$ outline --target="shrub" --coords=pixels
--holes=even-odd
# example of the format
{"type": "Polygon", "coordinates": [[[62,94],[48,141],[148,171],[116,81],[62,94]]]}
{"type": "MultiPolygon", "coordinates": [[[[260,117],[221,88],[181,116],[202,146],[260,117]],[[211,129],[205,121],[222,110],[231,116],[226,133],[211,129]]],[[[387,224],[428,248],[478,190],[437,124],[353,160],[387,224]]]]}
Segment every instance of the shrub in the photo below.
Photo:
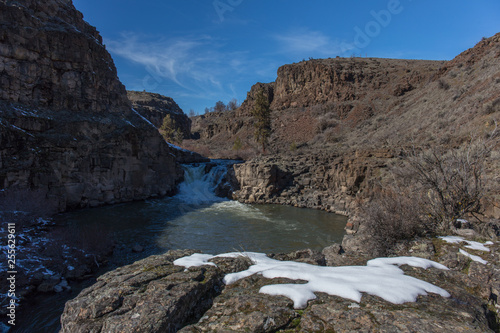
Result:
{"type": "Polygon", "coordinates": [[[450,87],[449,83],[448,83],[442,79],[439,79],[438,82],[438,86],[439,88],[444,90],[448,90],[450,87]]]}
{"type": "Polygon", "coordinates": [[[500,111],[500,98],[498,98],[493,101],[489,103],[486,104],[484,113],[488,115],[500,111]]]}
{"type": "Polygon", "coordinates": [[[392,181],[391,185],[373,195],[369,203],[362,206],[361,215],[364,221],[364,226],[371,235],[380,255],[387,255],[395,244],[400,240],[412,238],[419,235],[442,233],[449,233],[457,219],[476,217],[479,222],[483,209],[484,198],[487,193],[498,193],[498,189],[487,187],[495,182],[485,180],[485,162],[495,144],[499,144],[494,130],[489,136],[489,140],[478,140],[472,141],[457,148],[446,151],[442,148],[433,148],[423,151],[419,151],[415,149],[405,152],[402,166],[391,168],[392,181]]]}
{"type": "Polygon", "coordinates": [[[418,202],[418,198],[409,191],[397,188],[377,192],[372,198],[370,202],[362,206],[361,216],[365,222],[364,226],[371,237],[372,245],[377,253],[377,255],[384,256],[389,255],[392,249],[399,240],[411,239],[417,236],[423,235],[429,231],[424,219],[422,217],[422,207],[418,202]]]}
{"type": "Polygon", "coordinates": [[[233,144],[233,145],[232,149],[236,151],[238,151],[242,149],[243,145],[240,138],[238,137],[237,137],[233,144]]]}
{"type": "Polygon", "coordinates": [[[481,140],[446,152],[439,148],[433,148],[423,152],[412,151],[406,154],[407,168],[399,170],[399,177],[410,179],[412,188],[421,195],[424,207],[434,229],[440,232],[448,231],[452,223],[457,219],[464,218],[467,214],[477,215],[483,213],[482,200],[486,191],[484,180],[484,164],[492,146],[481,140]]]}

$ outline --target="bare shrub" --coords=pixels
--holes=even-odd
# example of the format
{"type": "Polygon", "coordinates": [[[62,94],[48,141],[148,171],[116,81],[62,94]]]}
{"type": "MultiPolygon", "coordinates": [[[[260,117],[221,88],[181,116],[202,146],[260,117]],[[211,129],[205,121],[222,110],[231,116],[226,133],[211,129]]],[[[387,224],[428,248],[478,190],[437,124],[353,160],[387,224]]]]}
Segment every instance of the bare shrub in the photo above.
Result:
{"type": "Polygon", "coordinates": [[[328,143],[337,143],[343,141],[345,138],[345,133],[343,129],[341,128],[329,128],[329,129],[325,131],[325,142],[328,143]]]}
{"type": "Polygon", "coordinates": [[[483,198],[487,191],[485,186],[484,173],[485,161],[491,151],[495,135],[492,135],[489,140],[480,140],[472,141],[456,149],[445,151],[441,148],[434,148],[421,152],[414,150],[407,152],[407,168],[399,170],[398,174],[399,178],[412,179],[411,186],[421,197],[427,215],[433,228],[439,232],[447,232],[455,220],[471,215],[477,217],[483,213],[483,198]]]}
{"type": "Polygon", "coordinates": [[[486,104],[484,111],[484,113],[488,115],[500,111],[500,98],[498,98],[493,101],[489,103],[486,104]]]}
{"type": "Polygon", "coordinates": [[[333,128],[339,125],[339,121],[337,116],[335,112],[330,112],[318,118],[318,121],[316,131],[317,133],[321,133],[325,132],[328,128],[333,128]]]}
{"type": "Polygon", "coordinates": [[[439,88],[444,90],[448,90],[450,87],[449,83],[448,83],[442,79],[439,79],[438,82],[438,86],[439,88]]]}
{"type": "Polygon", "coordinates": [[[391,168],[392,181],[390,185],[379,191],[372,197],[369,203],[362,206],[361,215],[364,221],[363,225],[371,236],[373,245],[380,255],[387,255],[398,241],[421,235],[440,233],[449,233],[457,219],[469,219],[476,216],[478,222],[484,208],[485,197],[492,193],[498,193],[498,189],[492,187],[497,183],[488,180],[485,170],[487,159],[493,148],[498,142],[495,130],[486,139],[472,140],[458,148],[447,150],[437,147],[425,150],[413,149],[405,153],[402,166],[391,168]]]}
{"type": "Polygon", "coordinates": [[[395,188],[377,192],[373,197],[370,202],[364,205],[361,212],[363,220],[365,221],[364,226],[371,238],[372,246],[378,255],[385,256],[390,254],[391,250],[398,241],[409,239],[426,234],[429,230],[423,215],[423,211],[418,199],[411,191],[401,188],[395,188]]]}

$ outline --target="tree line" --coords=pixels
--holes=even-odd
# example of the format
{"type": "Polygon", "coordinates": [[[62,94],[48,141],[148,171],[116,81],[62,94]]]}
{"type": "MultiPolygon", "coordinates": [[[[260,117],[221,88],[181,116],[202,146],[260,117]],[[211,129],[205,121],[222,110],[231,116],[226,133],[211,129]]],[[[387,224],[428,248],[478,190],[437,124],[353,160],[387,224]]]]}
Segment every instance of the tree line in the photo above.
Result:
{"type": "Polygon", "coordinates": [[[227,104],[227,106],[224,102],[220,101],[217,101],[214,107],[206,107],[204,111],[205,111],[205,114],[212,112],[216,112],[231,111],[236,109],[240,107],[240,105],[237,100],[238,99],[232,98],[227,104]]]}

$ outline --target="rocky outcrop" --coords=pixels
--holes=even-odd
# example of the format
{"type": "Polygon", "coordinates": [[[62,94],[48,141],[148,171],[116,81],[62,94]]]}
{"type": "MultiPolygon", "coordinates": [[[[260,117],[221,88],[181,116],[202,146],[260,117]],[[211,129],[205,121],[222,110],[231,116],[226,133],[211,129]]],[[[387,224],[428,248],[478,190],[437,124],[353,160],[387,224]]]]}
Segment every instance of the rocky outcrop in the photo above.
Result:
{"type": "MultiPolygon", "coordinates": [[[[499,82],[500,34],[484,40],[449,62],[365,58],[312,60],[280,67],[276,82],[269,84],[256,84],[239,110],[205,116],[194,121],[201,138],[193,143],[208,147],[214,156],[231,152],[237,138],[249,151],[246,155],[250,161],[245,165],[237,166],[237,177],[242,182],[240,191],[236,192],[235,198],[244,202],[277,203],[326,209],[343,212],[351,209],[353,200],[361,194],[369,194],[386,174],[386,166],[394,162],[399,152],[417,144],[422,149],[439,146],[444,150],[457,148],[470,140],[470,132],[476,138],[483,137],[488,138],[497,126],[500,109],[499,82]],[[272,132],[266,152],[274,156],[249,159],[262,154],[253,138],[253,120],[248,114],[255,91],[264,88],[272,98],[272,132]],[[335,175],[325,175],[325,170],[336,168],[335,175]],[[304,166],[296,165],[294,157],[304,166]]],[[[486,216],[496,219],[500,217],[498,190],[491,190],[484,200],[486,216]]],[[[486,162],[485,174],[490,184],[498,184],[498,155],[494,151],[486,162]]]]}
{"type": "MultiPolygon", "coordinates": [[[[269,145],[270,152],[289,152],[291,144],[321,150],[325,144],[332,143],[336,144],[342,141],[343,132],[376,116],[385,115],[393,110],[403,99],[422,88],[437,74],[444,62],[369,58],[336,58],[312,60],[283,66],[278,69],[276,82],[258,83],[251,87],[246,99],[238,110],[206,114],[193,118],[194,145],[207,144],[213,152],[229,150],[237,137],[251,147],[254,133],[251,111],[257,92],[263,89],[269,101],[272,112],[272,134],[269,145]],[[323,132],[328,132],[326,138],[323,132]]],[[[254,154],[259,153],[256,148],[254,154]]]]}
{"type": "Polygon", "coordinates": [[[233,198],[242,202],[251,203],[269,203],[284,204],[302,207],[321,209],[346,215],[354,205],[354,200],[359,196],[368,195],[377,176],[387,166],[387,160],[393,158],[394,154],[389,150],[366,152],[353,152],[350,157],[325,153],[312,156],[303,154],[255,159],[245,163],[234,165],[235,175],[241,188],[233,194],[233,198]]]}
{"type": "Polygon", "coordinates": [[[274,82],[268,83],[260,83],[260,82],[253,85],[248,93],[246,98],[242,105],[237,109],[235,113],[239,116],[246,115],[251,115],[251,110],[253,109],[258,92],[263,91],[270,105],[273,101],[274,97],[274,90],[275,84],[274,82]]]}
{"type": "Polygon", "coordinates": [[[0,128],[0,189],[10,188],[40,190],[61,210],[141,199],[172,192],[182,175],[181,169],[177,166],[174,149],[167,145],[154,127],[132,109],[124,87],[117,78],[116,68],[97,31],[85,22],[69,0],[35,1],[31,0],[15,1],[1,0],[0,5],[0,128]]]}
{"type": "MultiPolygon", "coordinates": [[[[245,270],[252,264],[245,257],[209,259],[217,266],[207,265],[186,269],[172,264],[175,259],[193,253],[193,251],[170,251],[163,255],[153,256],[103,275],[95,285],[82,291],[79,296],[67,303],[62,318],[62,332],[92,332],[96,331],[117,332],[125,331],[130,332],[210,332],[221,331],[244,332],[361,332],[423,331],[428,332],[491,332],[498,328],[493,309],[496,303],[498,273],[496,269],[499,258],[495,251],[499,245],[492,245],[491,267],[472,262],[458,252],[458,245],[447,244],[437,239],[426,239],[407,244],[400,251],[400,255],[422,255],[450,265],[451,270],[429,269],[401,266],[405,274],[431,283],[448,291],[452,296],[447,298],[432,294],[419,296],[415,302],[393,304],[375,296],[364,294],[360,302],[316,292],[316,299],[309,301],[304,309],[296,309],[290,299],[283,296],[273,296],[260,293],[260,288],[270,284],[289,283],[294,284],[303,282],[282,278],[267,279],[258,273],[241,279],[229,285],[224,285],[222,278],[225,274],[245,270]]],[[[315,265],[365,265],[367,258],[353,252],[342,252],[340,246],[334,245],[320,253],[308,250],[285,254],[270,255],[277,260],[294,260],[315,265]]]]}
{"type": "Polygon", "coordinates": [[[189,139],[191,136],[191,121],[187,115],[183,111],[172,98],[154,93],[134,91],[127,91],[127,95],[132,104],[133,108],[152,123],[155,127],[160,128],[166,115],[170,115],[171,119],[175,122],[175,129],[179,129],[183,134],[185,139],[189,139]]]}
{"type": "Polygon", "coordinates": [[[337,58],[305,61],[296,64],[286,65],[279,68],[274,90],[274,98],[270,107],[276,110],[286,109],[292,107],[305,107],[330,103],[340,103],[341,118],[346,118],[350,112],[356,109],[366,109],[373,113],[386,112],[390,104],[387,99],[383,101],[377,101],[377,95],[382,92],[394,97],[399,97],[412,90],[422,86],[437,69],[444,63],[442,62],[369,58],[337,58]]]}
{"type": "Polygon", "coordinates": [[[187,324],[197,321],[212,304],[213,300],[222,291],[224,274],[229,272],[248,268],[248,263],[243,259],[223,259],[218,262],[220,268],[213,266],[194,267],[186,270],[182,267],[173,265],[173,261],[181,257],[192,254],[196,251],[170,251],[165,254],[148,258],[105,274],[99,278],[96,284],[82,291],[78,297],[66,303],[65,310],[61,318],[62,332],[73,333],[96,332],[104,331],[109,332],[175,332],[187,324]]]}

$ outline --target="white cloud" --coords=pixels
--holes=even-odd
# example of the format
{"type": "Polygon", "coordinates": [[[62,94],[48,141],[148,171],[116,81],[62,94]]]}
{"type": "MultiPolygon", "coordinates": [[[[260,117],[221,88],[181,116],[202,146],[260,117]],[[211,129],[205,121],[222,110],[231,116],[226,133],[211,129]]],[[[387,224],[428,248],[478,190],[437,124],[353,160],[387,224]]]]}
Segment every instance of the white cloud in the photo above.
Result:
{"type": "Polygon", "coordinates": [[[341,55],[355,48],[354,45],[332,38],[319,31],[312,31],[308,29],[295,29],[295,30],[273,36],[275,40],[276,40],[281,44],[280,51],[284,53],[290,53],[306,57],[310,56],[327,57],[332,57],[337,55],[341,55]]]}
{"type": "Polygon", "coordinates": [[[144,66],[150,75],[145,80],[161,82],[168,80],[187,90],[196,91],[202,90],[210,91],[223,89],[223,78],[228,71],[237,69],[244,61],[240,58],[242,54],[233,52],[224,53],[222,45],[208,36],[190,37],[171,39],[160,38],[156,40],[148,36],[140,36],[134,33],[123,34],[119,40],[107,40],[106,43],[111,53],[129,60],[133,62],[144,66]]]}

